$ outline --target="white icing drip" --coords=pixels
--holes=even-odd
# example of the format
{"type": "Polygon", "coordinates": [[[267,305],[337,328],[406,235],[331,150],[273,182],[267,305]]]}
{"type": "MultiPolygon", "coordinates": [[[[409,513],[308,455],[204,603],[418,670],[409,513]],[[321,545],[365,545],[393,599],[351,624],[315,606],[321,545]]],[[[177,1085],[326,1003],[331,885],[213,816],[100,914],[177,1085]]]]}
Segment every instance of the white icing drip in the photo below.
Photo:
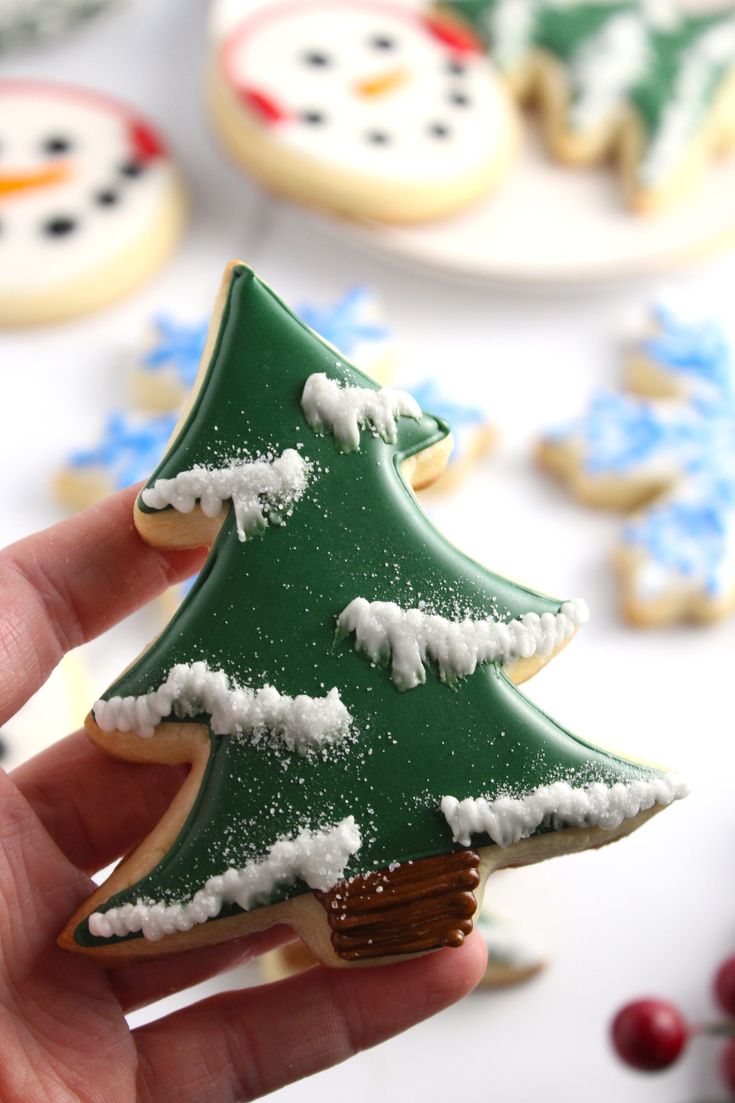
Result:
{"type": "Polygon", "coordinates": [[[401,415],[419,420],[422,411],[414,398],[406,392],[385,387],[379,389],[345,386],[321,373],[315,373],[307,379],[300,402],[310,427],[318,433],[332,432],[344,451],[358,451],[360,444],[360,430],[367,427],[388,443],[394,444],[397,439],[396,421],[401,415]]]}
{"type": "Polygon", "coordinates": [[[163,684],[156,690],[140,696],[116,697],[96,702],[93,709],[96,722],[104,732],[134,732],[145,739],[151,737],[160,722],[170,717],[191,717],[204,713],[211,717],[211,729],[215,735],[261,738],[267,734],[274,736],[289,750],[303,754],[312,749],[318,749],[343,739],[349,733],[352,717],[341,700],[337,688],[332,688],[323,699],[302,695],[294,697],[280,694],[272,685],[255,690],[239,686],[222,670],[210,670],[206,662],[175,665],[163,684]]]}
{"type": "Polygon", "coordinates": [[[430,660],[436,663],[441,679],[471,676],[479,663],[492,662],[507,663],[517,659],[548,655],[573,635],[577,628],[588,619],[588,609],[584,601],[566,602],[557,614],[528,612],[519,619],[503,622],[492,618],[456,621],[434,614],[428,614],[417,608],[403,609],[393,602],[370,602],[363,598],[355,598],[339,616],[337,623],[338,631],[345,635],[355,632],[355,648],[366,655],[370,662],[384,664],[391,658],[391,678],[400,690],[412,689],[426,681],[425,663],[430,660]]]}
{"type": "Polygon", "coordinates": [[[695,132],[707,89],[712,67],[735,61],[735,22],[714,27],[708,31],[690,48],[686,62],[679,76],[673,100],[666,108],[662,124],[639,169],[640,180],[645,184],[654,185],[668,172],[685,151],[695,132]]]}
{"type": "Polygon", "coordinates": [[[190,513],[199,501],[202,512],[208,517],[216,517],[229,499],[233,502],[239,539],[243,541],[269,523],[282,523],[283,517],[304,492],[308,481],[309,465],[295,449],[286,449],[279,458],[237,461],[221,468],[199,466],[180,472],[172,478],[158,478],[152,487],[143,490],[142,499],[147,507],[158,510],[171,506],[179,512],[190,513]]]}
{"type": "Polygon", "coordinates": [[[487,24],[488,37],[493,45],[493,59],[496,64],[506,69],[518,63],[531,45],[537,13],[537,5],[530,0],[501,0],[485,17],[487,24]]]}
{"type": "Polygon", "coordinates": [[[677,774],[668,773],[658,778],[606,785],[598,782],[582,788],[574,788],[569,783],[561,781],[541,787],[521,798],[503,797],[490,801],[483,797],[460,800],[452,796],[445,796],[441,802],[441,810],[453,832],[453,841],[464,846],[469,846],[473,834],[487,834],[498,846],[509,846],[530,836],[543,825],[549,824],[555,827],[598,827],[609,830],[617,828],[626,820],[658,804],[664,806],[687,795],[688,786],[677,774]]]}
{"type": "Polygon", "coordinates": [[[645,72],[649,58],[646,30],[638,14],[624,13],[610,21],[582,50],[570,69],[571,88],[576,97],[570,108],[570,126],[577,131],[607,124],[612,113],[623,106],[627,92],[645,72]]]}
{"type": "Polygon", "coordinates": [[[312,890],[327,891],[342,877],[349,858],[361,847],[361,835],[353,816],[349,816],[335,826],[318,830],[302,829],[294,839],[280,839],[273,844],[262,859],[250,861],[241,869],[230,868],[223,874],[212,877],[188,901],[171,904],[137,901],[92,914],[89,919],[89,931],[95,937],[108,938],[141,932],[147,940],[157,941],[166,935],[188,930],[220,914],[223,904],[234,903],[246,911],[266,900],[275,888],[302,879],[312,890]]]}

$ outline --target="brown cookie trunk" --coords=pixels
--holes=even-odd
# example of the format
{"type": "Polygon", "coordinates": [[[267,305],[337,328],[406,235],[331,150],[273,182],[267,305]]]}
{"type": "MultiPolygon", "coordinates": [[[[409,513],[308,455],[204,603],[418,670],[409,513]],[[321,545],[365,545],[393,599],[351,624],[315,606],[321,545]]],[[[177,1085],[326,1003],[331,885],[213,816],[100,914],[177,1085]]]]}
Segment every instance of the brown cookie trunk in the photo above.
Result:
{"type": "Polygon", "coordinates": [[[331,933],[331,942],[337,957],[350,961],[423,952],[444,947],[459,947],[472,929],[477,904],[473,891],[480,883],[479,854],[471,849],[452,854],[419,860],[341,881],[328,892],[314,894],[326,910],[331,933]]]}

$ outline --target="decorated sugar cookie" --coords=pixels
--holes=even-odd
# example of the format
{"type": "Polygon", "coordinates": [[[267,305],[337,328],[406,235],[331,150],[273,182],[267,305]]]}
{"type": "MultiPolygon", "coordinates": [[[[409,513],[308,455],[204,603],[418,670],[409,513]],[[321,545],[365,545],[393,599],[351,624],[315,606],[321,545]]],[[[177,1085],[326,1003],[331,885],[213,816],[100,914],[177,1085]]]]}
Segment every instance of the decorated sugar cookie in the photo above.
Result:
{"type": "Polygon", "coordinates": [[[73,510],[86,508],[115,491],[132,485],[144,478],[161,458],[177,420],[176,412],[159,415],[133,414],[116,410],[108,416],[98,442],[90,447],[76,450],[70,454],[57,479],[56,486],[58,495],[63,504],[73,510]]]}
{"type": "Polygon", "coordinates": [[[162,412],[178,410],[185,400],[196,378],[206,338],[207,326],[206,320],[192,323],[181,322],[166,314],[158,314],[151,321],[141,353],[136,357],[132,375],[132,390],[136,405],[143,410],[162,412]]]}
{"type": "Polygon", "coordinates": [[[72,918],[60,941],[66,947],[117,964],[220,941],[279,923],[289,924],[319,959],[333,965],[378,962],[461,943],[468,934],[490,870],[608,843],[627,834],[686,791],[677,776],[607,753],[564,731],[516,689],[566,645],[587,616],[583,601],[557,601],[507,581],[468,559],[436,532],[410,491],[438,477],[451,445],[446,423],[422,412],[410,394],[376,386],[308,328],[245,265],[234,263],[226,273],[196,394],[166,454],[139,497],[134,518],[142,537],[155,546],[178,548],[212,544],[209,559],[169,626],[95,704],[86,724],[90,738],[109,754],[132,761],[192,763],[188,777],[165,818],[72,918]]]}
{"type": "Polygon", "coordinates": [[[217,50],[211,70],[210,95],[215,126],[228,152],[270,190],[313,205],[329,207],[350,215],[393,221],[415,221],[447,213],[488,192],[507,173],[515,153],[515,116],[504,88],[487,63],[474,36],[450,27],[439,17],[422,14],[393,3],[364,0],[346,5],[338,0],[293,0],[247,15],[217,50]]]}
{"type": "Polygon", "coordinates": [[[495,64],[506,74],[520,98],[539,102],[549,145],[559,159],[576,165],[598,162],[614,154],[620,165],[627,197],[633,208],[651,212],[680,199],[697,182],[710,159],[735,143],[735,16],[730,9],[690,12],[671,0],[477,0],[442,0],[441,8],[484,39],[495,64]]]}
{"type": "Polygon", "coordinates": [[[152,127],[128,107],[104,96],[74,87],[27,81],[0,81],[0,325],[15,325],[59,319],[99,307],[129,291],[156,270],[174,246],[182,226],[183,204],[180,181],[162,139],[152,127]]]}
{"type": "Polygon", "coordinates": [[[422,408],[430,410],[447,421],[451,429],[453,445],[446,468],[438,480],[433,484],[431,489],[443,491],[454,489],[469,475],[476,466],[494,448],[496,433],[485,411],[464,401],[449,398],[433,379],[428,379],[412,387],[411,392],[422,408]]]}
{"type": "Polygon", "coordinates": [[[593,504],[636,510],[625,523],[617,552],[624,612],[633,623],[657,624],[689,619],[710,620],[729,614],[735,606],[735,364],[732,347],[716,320],[705,316],[680,319],[664,301],[655,307],[648,334],[636,351],[628,371],[630,393],[598,392],[582,417],[546,435],[539,452],[543,465],[561,476],[582,499],[593,504]]]}
{"type": "Polygon", "coordinates": [[[297,308],[297,314],[312,329],[331,344],[362,371],[381,384],[391,383],[396,370],[396,358],[391,332],[386,324],[382,307],[377,295],[367,286],[358,285],[349,289],[334,303],[326,304],[302,303],[297,308]]]}

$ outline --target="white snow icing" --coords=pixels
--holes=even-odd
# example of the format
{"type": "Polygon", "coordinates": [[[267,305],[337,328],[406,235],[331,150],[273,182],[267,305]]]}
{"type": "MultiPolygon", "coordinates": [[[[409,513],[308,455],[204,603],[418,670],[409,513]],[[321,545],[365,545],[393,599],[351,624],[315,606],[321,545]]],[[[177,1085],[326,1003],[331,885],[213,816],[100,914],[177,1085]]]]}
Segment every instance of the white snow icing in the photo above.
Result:
{"type": "Polygon", "coordinates": [[[487,834],[500,847],[508,846],[530,836],[543,825],[550,824],[556,828],[585,826],[612,829],[656,804],[667,805],[687,795],[688,786],[677,774],[668,773],[660,777],[649,780],[640,779],[627,783],[618,782],[610,786],[597,782],[582,788],[573,788],[568,782],[560,781],[539,788],[521,798],[506,796],[490,801],[483,797],[460,800],[452,796],[445,796],[441,801],[441,810],[453,834],[453,841],[467,847],[473,834],[487,834]]]}
{"type": "Polygon", "coordinates": [[[158,510],[170,506],[179,512],[190,513],[199,501],[202,512],[208,517],[217,517],[225,501],[233,501],[239,539],[243,541],[253,533],[271,523],[282,523],[284,516],[303,493],[308,481],[309,465],[295,449],[286,449],[279,458],[235,461],[221,468],[198,466],[180,472],[172,478],[158,478],[152,487],[143,490],[142,499],[147,507],[158,510]]]}
{"type": "Polygon", "coordinates": [[[272,845],[262,859],[250,861],[241,869],[230,868],[223,874],[211,877],[188,901],[168,904],[140,900],[112,908],[103,913],[97,912],[89,916],[89,931],[95,937],[108,938],[141,932],[147,940],[157,941],[166,935],[188,930],[218,915],[224,904],[234,903],[246,911],[267,899],[275,888],[302,879],[311,889],[326,891],[342,878],[348,860],[361,847],[361,834],[353,816],[349,816],[335,826],[317,830],[302,829],[293,839],[281,838],[272,845]]]}
{"type": "Polygon", "coordinates": [[[529,612],[507,623],[492,618],[453,620],[415,608],[403,609],[393,602],[370,602],[358,596],[338,616],[337,629],[342,635],[355,634],[355,649],[366,655],[371,662],[383,665],[391,658],[391,678],[400,690],[412,689],[426,681],[425,665],[428,659],[436,663],[442,680],[471,675],[479,663],[492,662],[507,663],[517,659],[548,655],[572,636],[578,627],[587,621],[589,614],[585,601],[565,602],[557,614],[529,612]]]}
{"type": "Polygon", "coordinates": [[[152,737],[157,724],[169,717],[192,717],[206,712],[211,718],[211,728],[215,735],[244,735],[258,739],[267,734],[274,736],[289,750],[302,754],[338,742],[349,733],[352,717],[342,702],[335,687],[320,699],[304,695],[288,697],[269,685],[256,689],[238,686],[223,670],[211,670],[205,661],[188,664],[178,664],[172,668],[163,684],[148,694],[97,700],[93,708],[96,722],[103,731],[134,732],[143,738],[152,737]]]}
{"type": "Polygon", "coordinates": [[[396,421],[400,415],[420,420],[421,410],[415,399],[406,392],[385,387],[379,389],[345,386],[321,373],[314,373],[307,379],[300,402],[310,427],[317,433],[332,432],[345,452],[360,450],[360,429],[369,428],[388,443],[393,444],[397,441],[396,421]]]}
{"type": "Polygon", "coordinates": [[[637,13],[623,13],[610,21],[582,51],[571,69],[570,76],[573,88],[578,95],[569,112],[571,125],[574,129],[585,129],[605,124],[610,114],[622,106],[627,92],[645,72],[650,59],[646,28],[637,13]]]}

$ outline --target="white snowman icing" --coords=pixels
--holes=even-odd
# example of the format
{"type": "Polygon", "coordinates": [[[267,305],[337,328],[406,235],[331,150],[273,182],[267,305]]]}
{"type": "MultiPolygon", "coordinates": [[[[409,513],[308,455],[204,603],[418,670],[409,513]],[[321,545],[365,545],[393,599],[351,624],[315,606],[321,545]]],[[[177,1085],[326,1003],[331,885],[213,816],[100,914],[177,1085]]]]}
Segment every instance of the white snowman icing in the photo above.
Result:
{"type": "Polygon", "coordinates": [[[75,88],[36,82],[0,81],[0,299],[54,291],[75,280],[94,275],[154,232],[164,204],[170,203],[176,179],[175,171],[156,133],[118,102],[75,88]]]}
{"type": "Polygon", "coordinates": [[[394,179],[442,182],[482,168],[508,133],[506,100],[486,60],[467,43],[447,41],[435,19],[389,3],[341,3],[334,0],[282,4],[244,19],[227,38],[220,53],[221,73],[251,116],[257,117],[269,134],[296,153],[387,183],[394,179]]]}

